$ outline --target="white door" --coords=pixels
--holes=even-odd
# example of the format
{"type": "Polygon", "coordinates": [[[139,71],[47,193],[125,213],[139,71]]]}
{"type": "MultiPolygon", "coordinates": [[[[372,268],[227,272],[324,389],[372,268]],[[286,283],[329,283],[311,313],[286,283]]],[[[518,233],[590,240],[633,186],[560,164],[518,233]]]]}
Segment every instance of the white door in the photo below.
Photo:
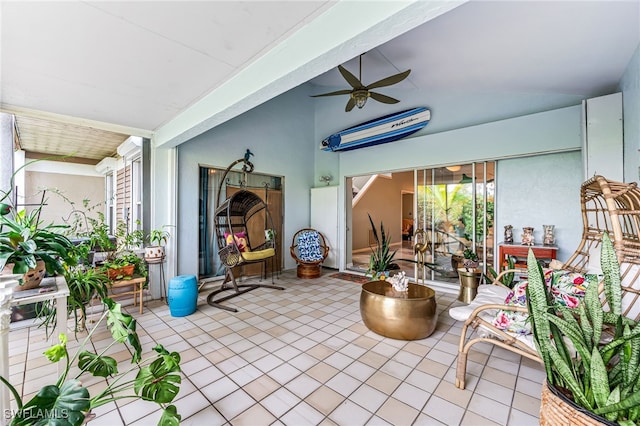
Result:
{"type": "Polygon", "coordinates": [[[338,235],[338,186],[326,186],[326,187],[311,188],[311,208],[310,227],[319,231],[323,234],[330,249],[328,256],[322,266],[338,269],[339,250],[338,235]]]}

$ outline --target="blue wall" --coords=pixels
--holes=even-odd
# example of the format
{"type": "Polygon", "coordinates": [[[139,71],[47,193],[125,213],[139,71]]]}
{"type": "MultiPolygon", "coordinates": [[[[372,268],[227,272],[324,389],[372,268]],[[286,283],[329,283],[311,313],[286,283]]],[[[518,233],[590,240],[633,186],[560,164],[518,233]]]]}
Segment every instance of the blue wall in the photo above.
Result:
{"type": "MultiPolygon", "coordinates": [[[[384,93],[402,100],[401,104],[390,106],[371,101],[362,109],[344,113],[347,97],[309,98],[309,94],[329,91],[305,84],[270,101],[184,144],[179,147],[179,214],[178,273],[196,273],[198,260],[198,165],[224,168],[250,148],[255,154],[256,172],[284,176],[285,207],[283,243],[287,245],[295,231],[309,225],[309,188],[322,185],[318,177],[331,174],[344,195],[344,177],[354,175],[484,160],[499,159],[497,174],[499,211],[495,227],[498,241],[503,224],[514,224],[517,239],[522,226],[533,226],[540,232],[542,224],[556,224],[560,250],[559,257],[564,260],[579,241],[580,221],[578,190],[582,181],[580,105],[583,97],[564,95],[533,96],[516,94],[458,93],[430,93],[386,88],[384,93]],[[407,139],[389,144],[348,152],[336,153],[320,151],[319,142],[329,134],[379,116],[416,106],[426,106],[432,108],[432,120],[426,128],[407,139]]],[[[640,54],[637,50],[620,84],[624,99],[625,127],[625,169],[630,171],[625,180],[637,180],[640,139],[640,54]]],[[[293,261],[285,255],[285,269],[294,267],[293,261]]],[[[346,230],[342,219],[340,232],[342,241],[346,230]]]]}
{"type": "MultiPolygon", "coordinates": [[[[390,87],[379,90],[402,101],[395,105],[387,105],[370,100],[362,110],[355,109],[348,113],[344,112],[347,96],[335,96],[315,99],[315,124],[314,131],[316,144],[331,134],[354,125],[391,113],[420,106],[425,106],[431,109],[431,121],[425,128],[408,138],[394,143],[392,148],[375,152],[405,150],[405,155],[397,158],[410,161],[417,160],[421,165],[454,163],[462,160],[459,156],[468,156],[473,152],[472,158],[487,158],[487,154],[475,157],[478,149],[493,149],[494,143],[478,144],[474,135],[469,133],[463,137],[454,136],[457,140],[447,140],[447,145],[431,144],[429,153],[416,158],[415,153],[406,155],[413,140],[425,141],[421,136],[438,134],[480,125],[524,116],[535,113],[579,105],[584,97],[574,95],[552,94],[542,95],[495,93],[460,93],[408,90],[401,90],[390,87]],[[479,148],[468,151],[474,144],[479,148]]],[[[340,154],[322,151],[316,149],[316,177],[326,174],[338,176],[343,156],[348,153],[340,154]]],[[[408,168],[407,164],[381,166],[380,170],[390,170],[396,168],[408,168]]],[[[311,87],[312,93],[326,92],[333,88],[323,88],[311,87]]],[[[374,148],[356,151],[358,156],[374,148]]]]}
{"type": "Polygon", "coordinates": [[[565,262],[578,246],[582,233],[582,220],[580,202],[580,186],[582,182],[582,157],[580,151],[568,152],[502,160],[498,162],[497,175],[495,233],[498,242],[503,240],[504,225],[510,224],[514,227],[513,232],[514,242],[520,242],[523,227],[528,226],[534,227],[534,236],[537,244],[541,244],[543,240],[542,225],[555,225],[556,244],[559,248],[557,258],[565,262]]]}
{"type": "MultiPolygon", "coordinates": [[[[198,247],[199,165],[224,169],[234,161],[242,157],[247,147],[255,154],[252,158],[257,173],[284,176],[284,203],[286,207],[283,240],[286,251],[293,235],[299,229],[309,225],[309,190],[313,185],[313,154],[314,144],[312,140],[313,116],[313,106],[305,92],[295,89],[179,146],[178,156],[178,224],[180,233],[177,250],[179,274],[198,274],[198,247]]],[[[294,267],[291,257],[284,255],[286,269],[294,267]]]]}

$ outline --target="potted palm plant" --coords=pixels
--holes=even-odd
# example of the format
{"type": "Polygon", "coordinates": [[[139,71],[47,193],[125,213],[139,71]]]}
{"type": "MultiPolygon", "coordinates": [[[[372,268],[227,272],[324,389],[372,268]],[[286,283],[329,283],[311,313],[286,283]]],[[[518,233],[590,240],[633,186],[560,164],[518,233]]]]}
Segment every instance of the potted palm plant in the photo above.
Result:
{"type": "Polygon", "coordinates": [[[170,233],[165,229],[169,226],[165,225],[159,229],[154,229],[150,231],[147,238],[149,245],[145,249],[145,254],[144,256],[147,261],[152,263],[160,260],[164,258],[165,254],[165,245],[170,237],[170,233]]]}
{"type": "Polygon", "coordinates": [[[542,393],[540,415],[540,424],[578,424],[591,425],[608,424],[635,425],[640,419],[640,327],[637,322],[622,316],[622,298],[620,269],[613,246],[608,234],[604,233],[602,238],[601,263],[603,274],[603,295],[599,295],[599,283],[596,275],[587,275],[584,300],[574,309],[549,302],[552,296],[545,283],[542,271],[531,249],[528,256],[528,274],[527,301],[536,347],[544,363],[547,378],[542,393]]]}
{"type": "Polygon", "coordinates": [[[391,252],[390,247],[390,236],[386,233],[382,221],[380,224],[380,234],[378,231],[370,215],[368,215],[374,239],[376,243],[374,247],[371,247],[372,251],[370,258],[369,267],[366,274],[374,278],[385,280],[389,275],[389,270],[396,267],[392,262],[396,254],[396,251],[391,252]]]}

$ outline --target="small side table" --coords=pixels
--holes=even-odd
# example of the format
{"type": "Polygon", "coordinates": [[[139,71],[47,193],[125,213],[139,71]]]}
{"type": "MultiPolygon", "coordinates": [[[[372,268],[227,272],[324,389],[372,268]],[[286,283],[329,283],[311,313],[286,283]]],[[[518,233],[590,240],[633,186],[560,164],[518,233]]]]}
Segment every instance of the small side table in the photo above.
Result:
{"type": "Polygon", "coordinates": [[[136,306],[139,298],[139,313],[143,315],[143,293],[144,285],[148,279],[145,277],[135,277],[128,280],[124,280],[112,281],[108,286],[111,294],[115,296],[121,296],[134,295],[134,306],[136,306]],[[133,290],[117,293],[113,293],[113,288],[121,288],[124,287],[133,287],[133,290]]]}
{"type": "Polygon", "coordinates": [[[65,278],[60,276],[43,279],[39,287],[29,290],[14,292],[11,306],[17,306],[35,303],[50,300],[54,300],[56,304],[57,332],[56,336],[62,333],[67,333],[67,297],[70,293],[65,278]]]}
{"type": "MultiPolygon", "coordinates": [[[[511,256],[522,259],[522,258],[527,259],[529,249],[531,249],[536,257],[537,260],[543,260],[548,262],[556,258],[558,247],[556,246],[538,245],[530,246],[519,244],[506,244],[502,242],[499,245],[499,264],[502,268],[507,265],[507,261],[506,256],[511,256]]],[[[516,267],[526,267],[526,260],[523,262],[521,261],[517,263],[516,267]]]]}
{"type": "MultiPolygon", "coordinates": [[[[67,298],[70,293],[65,279],[61,276],[44,278],[38,288],[23,291],[13,292],[13,297],[11,301],[11,306],[17,306],[35,303],[50,300],[54,300],[56,305],[57,331],[55,338],[63,333],[67,335],[67,298]]],[[[58,373],[62,372],[64,368],[64,360],[58,361],[58,373]]]]}

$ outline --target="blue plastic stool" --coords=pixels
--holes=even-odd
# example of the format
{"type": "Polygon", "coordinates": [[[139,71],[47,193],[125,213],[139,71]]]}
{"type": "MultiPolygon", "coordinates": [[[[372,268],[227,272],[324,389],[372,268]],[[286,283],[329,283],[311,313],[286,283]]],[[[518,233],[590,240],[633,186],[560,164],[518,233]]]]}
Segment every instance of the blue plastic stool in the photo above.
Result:
{"type": "Polygon", "coordinates": [[[167,297],[171,315],[174,317],[181,317],[189,315],[195,312],[197,307],[197,302],[198,292],[196,276],[194,275],[180,275],[170,279],[167,297]]]}

